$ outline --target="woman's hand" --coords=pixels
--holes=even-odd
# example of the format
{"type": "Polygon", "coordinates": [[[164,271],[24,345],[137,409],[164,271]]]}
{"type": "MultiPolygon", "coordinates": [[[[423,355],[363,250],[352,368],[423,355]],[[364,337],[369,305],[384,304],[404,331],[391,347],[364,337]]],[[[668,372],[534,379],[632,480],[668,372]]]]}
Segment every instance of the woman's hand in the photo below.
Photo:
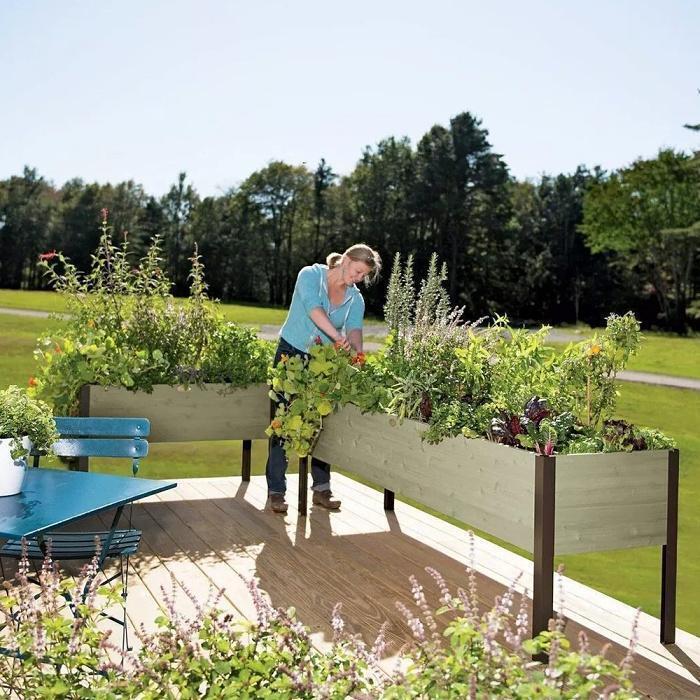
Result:
{"type": "Polygon", "coordinates": [[[345,350],[349,352],[351,348],[351,346],[348,340],[345,336],[339,335],[335,341],[335,346],[336,348],[345,350]]]}

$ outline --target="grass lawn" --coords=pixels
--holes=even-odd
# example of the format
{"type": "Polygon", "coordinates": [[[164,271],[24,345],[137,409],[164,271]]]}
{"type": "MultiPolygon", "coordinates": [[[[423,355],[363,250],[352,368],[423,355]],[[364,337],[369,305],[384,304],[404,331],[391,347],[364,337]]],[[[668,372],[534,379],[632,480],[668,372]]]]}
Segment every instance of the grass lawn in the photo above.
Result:
{"type": "MultiPolygon", "coordinates": [[[[61,296],[53,292],[47,291],[23,291],[0,289],[0,307],[36,310],[51,312],[65,312],[65,304],[61,296]]],[[[272,324],[281,325],[286,317],[287,310],[283,308],[273,308],[260,305],[246,304],[220,304],[219,307],[226,319],[249,325],[272,324]]]]}
{"type": "Polygon", "coordinates": [[[628,369],[632,370],[688,377],[700,379],[700,338],[684,338],[662,334],[645,333],[643,342],[639,352],[630,363],[628,369]]]}
{"type": "Polygon", "coordinates": [[[37,337],[49,329],[61,325],[58,321],[47,319],[0,314],[0,388],[4,388],[10,384],[16,384],[23,387],[27,386],[29,377],[35,374],[37,365],[33,356],[37,337]]]}
{"type": "MultiPolygon", "coordinates": [[[[687,338],[658,333],[644,332],[640,349],[630,362],[627,369],[639,371],[700,379],[700,338],[695,337],[687,338]]],[[[569,343],[553,342],[548,344],[557,349],[564,349],[569,343]]]]}
{"type": "Polygon", "coordinates": [[[63,312],[65,309],[65,304],[62,298],[58,294],[48,291],[20,291],[16,290],[0,289],[0,307],[36,310],[50,312],[63,312]]]}

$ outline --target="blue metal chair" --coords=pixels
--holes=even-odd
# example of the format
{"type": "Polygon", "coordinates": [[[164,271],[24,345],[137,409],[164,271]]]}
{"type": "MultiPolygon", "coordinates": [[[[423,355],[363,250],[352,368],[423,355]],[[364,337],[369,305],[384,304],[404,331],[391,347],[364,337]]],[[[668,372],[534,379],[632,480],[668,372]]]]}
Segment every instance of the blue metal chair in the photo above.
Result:
{"type": "MultiPolygon", "coordinates": [[[[137,551],[141,540],[142,532],[131,527],[131,505],[129,513],[129,527],[124,529],[117,528],[123,509],[121,505],[116,511],[109,530],[82,532],[50,532],[38,537],[27,538],[24,548],[30,560],[43,560],[49,550],[53,561],[90,561],[99,549],[98,569],[105,577],[102,586],[118,579],[122,582],[122,619],[104,613],[106,617],[123,626],[122,647],[129,649],[126,608],[129,557],[137,551]],[[110,576],[103,570],[106,559],[118,559],[117,571],[110,576]]],[[[148,443],[146,439],[150,431],[150,423],[146,418],[58,417],[55,421],[60,438],[53,446],[54,453],[60,457],[75,458],[105,457],[114,458],[130,458],[133,476],[138,473],[140,460],[148,455],[148,443]]],[[[19,540],[9,540],[0,549],[0,567],[4,578],[3,557],[21,559],[23,552],[23,542],[19,540]]],[[[33,467],[38,468],[42,454],[32,451],[33,467]]],[[[83,593],[84,602],[94,578],[86,583],[83,593]]]]}

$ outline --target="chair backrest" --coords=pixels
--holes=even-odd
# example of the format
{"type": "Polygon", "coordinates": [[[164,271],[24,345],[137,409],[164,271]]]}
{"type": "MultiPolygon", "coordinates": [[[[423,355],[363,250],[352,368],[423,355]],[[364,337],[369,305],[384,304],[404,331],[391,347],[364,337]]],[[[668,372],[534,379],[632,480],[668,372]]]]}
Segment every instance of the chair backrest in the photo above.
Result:
{"type": "MultiPolygon", "coordinates": [[[[81,417],[56,417],[55,422],[60,438],[52,447],[54,454],[63,457],[91,457],[132,458],[132,473],[137,474],[139,467],[139,460],[148,454],[148,442],[145,438],[150,434],[150,422],[145,418],[81,417]]],[[[39,454],[32,452],[34,456],[34,466],[38,466],[39,454]]]]}

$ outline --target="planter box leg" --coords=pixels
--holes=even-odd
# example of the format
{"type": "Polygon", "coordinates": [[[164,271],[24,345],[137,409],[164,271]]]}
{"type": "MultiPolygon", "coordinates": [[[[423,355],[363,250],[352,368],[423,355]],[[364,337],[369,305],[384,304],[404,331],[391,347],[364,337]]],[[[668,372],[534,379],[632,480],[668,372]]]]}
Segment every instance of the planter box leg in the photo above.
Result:
{"type": "Polygon", "coordinates": [[[249,482],[251,475],[251,464],[252,442],[251,440],[242,440],[242,482],[249,482]]]}
{"type": "Polygon", "coordinates": [[[307,516],[307,500],[308,478],[308,457],[303,458],[299,458],[299,482],[298,505],[299,516],[307,516]]]}
{"type": "MultiPolygon", "coordinates": [[[[534,543],[534,569],[532,602],[532,637],[548,629],[548,624],[554,613],[553,602],[554,547],[555,539],[555,486],[556,458],[540,455],[536,457],[535,474],[534,543]]],[[[535,657],[541,661],[546,660],[546,655],[542,654],[535,657]]]]}
{"type": "Polygon", "coordinates": [[[677,552],[679,469],[679,450],[673,450],[669,453],[668,464],[668,480],[667,513],[666,525],[667,529],[666,544],[662,546],[662,580],[660,626],[660,641],[664,644],[675,644],[676,609],[677,552]]]}
{"type": "Polygon", "coordinates": [[[384,488],[384,510],[390,511],[394,511],[394,505],[395,495],[393,491],[384,488]]]}

